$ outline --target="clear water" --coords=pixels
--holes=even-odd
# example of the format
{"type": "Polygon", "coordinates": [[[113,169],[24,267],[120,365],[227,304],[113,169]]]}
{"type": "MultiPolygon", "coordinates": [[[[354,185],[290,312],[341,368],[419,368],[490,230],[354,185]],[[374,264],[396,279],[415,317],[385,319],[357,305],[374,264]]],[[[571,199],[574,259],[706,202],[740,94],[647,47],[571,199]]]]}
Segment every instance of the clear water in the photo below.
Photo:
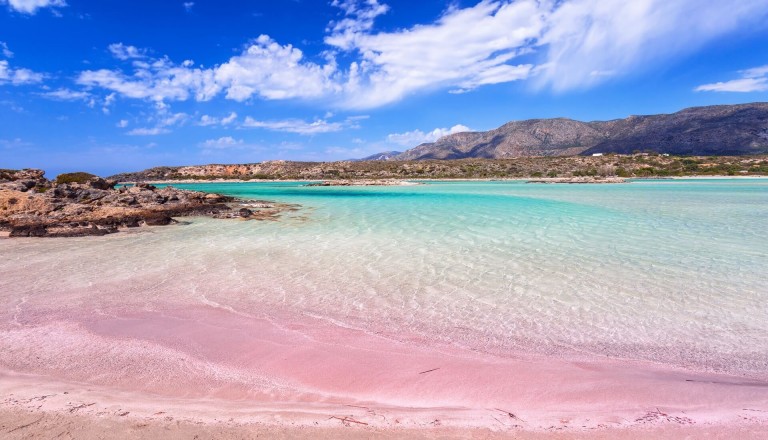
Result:
{"type": "Polygon", "coordinates": [[[188,224],[96,238],[0,240],[0,299],[10,306],[1,314],[6,324],[25,315],[19,311],[48,311],[65,306],[99,311],[119,307],[151,307],[155,304],[198,303],[223,307],[243,314],[267,316],[277,309],[317,317],[333,323],[391,337],[457,344],[481,351],[502,354],[523,350],[555,355],[611,356],[651,360],[693,368],[720,370],[768,378],[768,179],[724,180],[639,181],[621,185],[538,185],[519,182],[438,182],[408,187],[305,187],[293,182],[181,184],[175,186],[238,196],[300,204],[302,209],[276,222],[230,221],[194,218],[188,224]]]}

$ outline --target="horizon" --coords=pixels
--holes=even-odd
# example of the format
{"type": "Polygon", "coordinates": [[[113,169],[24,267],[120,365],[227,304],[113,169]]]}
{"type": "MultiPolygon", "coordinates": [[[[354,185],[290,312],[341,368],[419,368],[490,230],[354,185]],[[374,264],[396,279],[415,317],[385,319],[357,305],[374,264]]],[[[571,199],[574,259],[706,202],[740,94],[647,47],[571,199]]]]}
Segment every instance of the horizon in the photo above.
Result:
{"type": "Polygon", "coordinates": [[[402,151],[459,131],[488,131],[511,121],[563,117],[585,122],[676,112],[683,108],[768,101],[768,62],[762,49],[768,42],[768,0],[757,0],[735,7],[730,2],[714,1],[702,6],[693,0],[683,0],[671,5],[658,0],[634,2],[579,0],[559,1],[428,1],[413,5],[403,1],[353,0],[275,2],[255,5],[237,1],[137,2],[126,4],[88,0],[0,0],[0,109],[4,127],[0,134],[1,168],[41,168],[49,175],[82,170],[105,176],[155,167],[219,163],[253,163],[271,160],[332,161],[360,158],[390,150],[402,151]]]}

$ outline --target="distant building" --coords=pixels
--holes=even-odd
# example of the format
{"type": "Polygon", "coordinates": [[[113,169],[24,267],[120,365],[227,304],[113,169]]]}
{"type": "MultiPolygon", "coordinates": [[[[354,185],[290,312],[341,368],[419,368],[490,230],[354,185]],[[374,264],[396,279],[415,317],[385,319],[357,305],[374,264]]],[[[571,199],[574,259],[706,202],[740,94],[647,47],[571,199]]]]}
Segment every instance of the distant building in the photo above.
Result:
{"type": "Polygon", "coordinates": [[[591,155],[594,157],[596,157],[603,156],[603,153],[595,153],[591,155]]]}

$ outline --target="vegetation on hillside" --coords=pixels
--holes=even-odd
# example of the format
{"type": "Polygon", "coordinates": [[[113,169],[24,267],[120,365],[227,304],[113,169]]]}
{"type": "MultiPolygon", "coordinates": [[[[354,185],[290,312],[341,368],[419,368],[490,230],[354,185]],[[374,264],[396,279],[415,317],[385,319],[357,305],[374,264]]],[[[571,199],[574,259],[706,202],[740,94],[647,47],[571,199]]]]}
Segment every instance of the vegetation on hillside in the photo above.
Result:
{"type": "Polygon", "coordinates": [[[206,165],[152,169],[142,172],[118,175],[111,178],[123,181],[168,180],[208,180],[227,179],[258,180],[263,179],[308,180],[391,178],[414,179],[474,179],[609,176],[636,178],[711,175],[735,176],[740,175],[768,175],[768,156],[674,156],[650,154],[618,155],[608,154],[603,156],[531,157],[508,159],[470,159],[448,160],[397,161],[290,162],[286,161],[265,162],[260,164],[226,165],[206,165]]]}

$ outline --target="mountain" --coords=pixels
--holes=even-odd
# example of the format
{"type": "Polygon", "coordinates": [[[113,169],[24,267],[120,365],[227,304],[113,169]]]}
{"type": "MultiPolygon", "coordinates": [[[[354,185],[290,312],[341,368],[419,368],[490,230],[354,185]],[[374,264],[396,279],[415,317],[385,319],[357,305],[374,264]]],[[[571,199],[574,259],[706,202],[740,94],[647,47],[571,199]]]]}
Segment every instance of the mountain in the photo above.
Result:
{"type": "Polygon", "coordinates": [[[679,155],[743,155],[768,153],[768,103],[752,103],[688,108],[672,114],[637,116],[608,121],[583,122],[565,118],[527,120],[510,122],[496,129],[485,132],[465,132],[444,136],[435,142],[422,144],[389,159],[396,160],[450,159],[471,158],[505,158],[535,156],[591,155],[597,153],[618,153],[627,154],[637,151],[649,151],[679,155]]]}
{"type": "Polygon", "coordinates": [[[371,155],[357,160],[362,161],[386,160],[390,160],[394,157],[403,153],[399,151],[385,151],[387,152],[382,152],[371,155]]]}

